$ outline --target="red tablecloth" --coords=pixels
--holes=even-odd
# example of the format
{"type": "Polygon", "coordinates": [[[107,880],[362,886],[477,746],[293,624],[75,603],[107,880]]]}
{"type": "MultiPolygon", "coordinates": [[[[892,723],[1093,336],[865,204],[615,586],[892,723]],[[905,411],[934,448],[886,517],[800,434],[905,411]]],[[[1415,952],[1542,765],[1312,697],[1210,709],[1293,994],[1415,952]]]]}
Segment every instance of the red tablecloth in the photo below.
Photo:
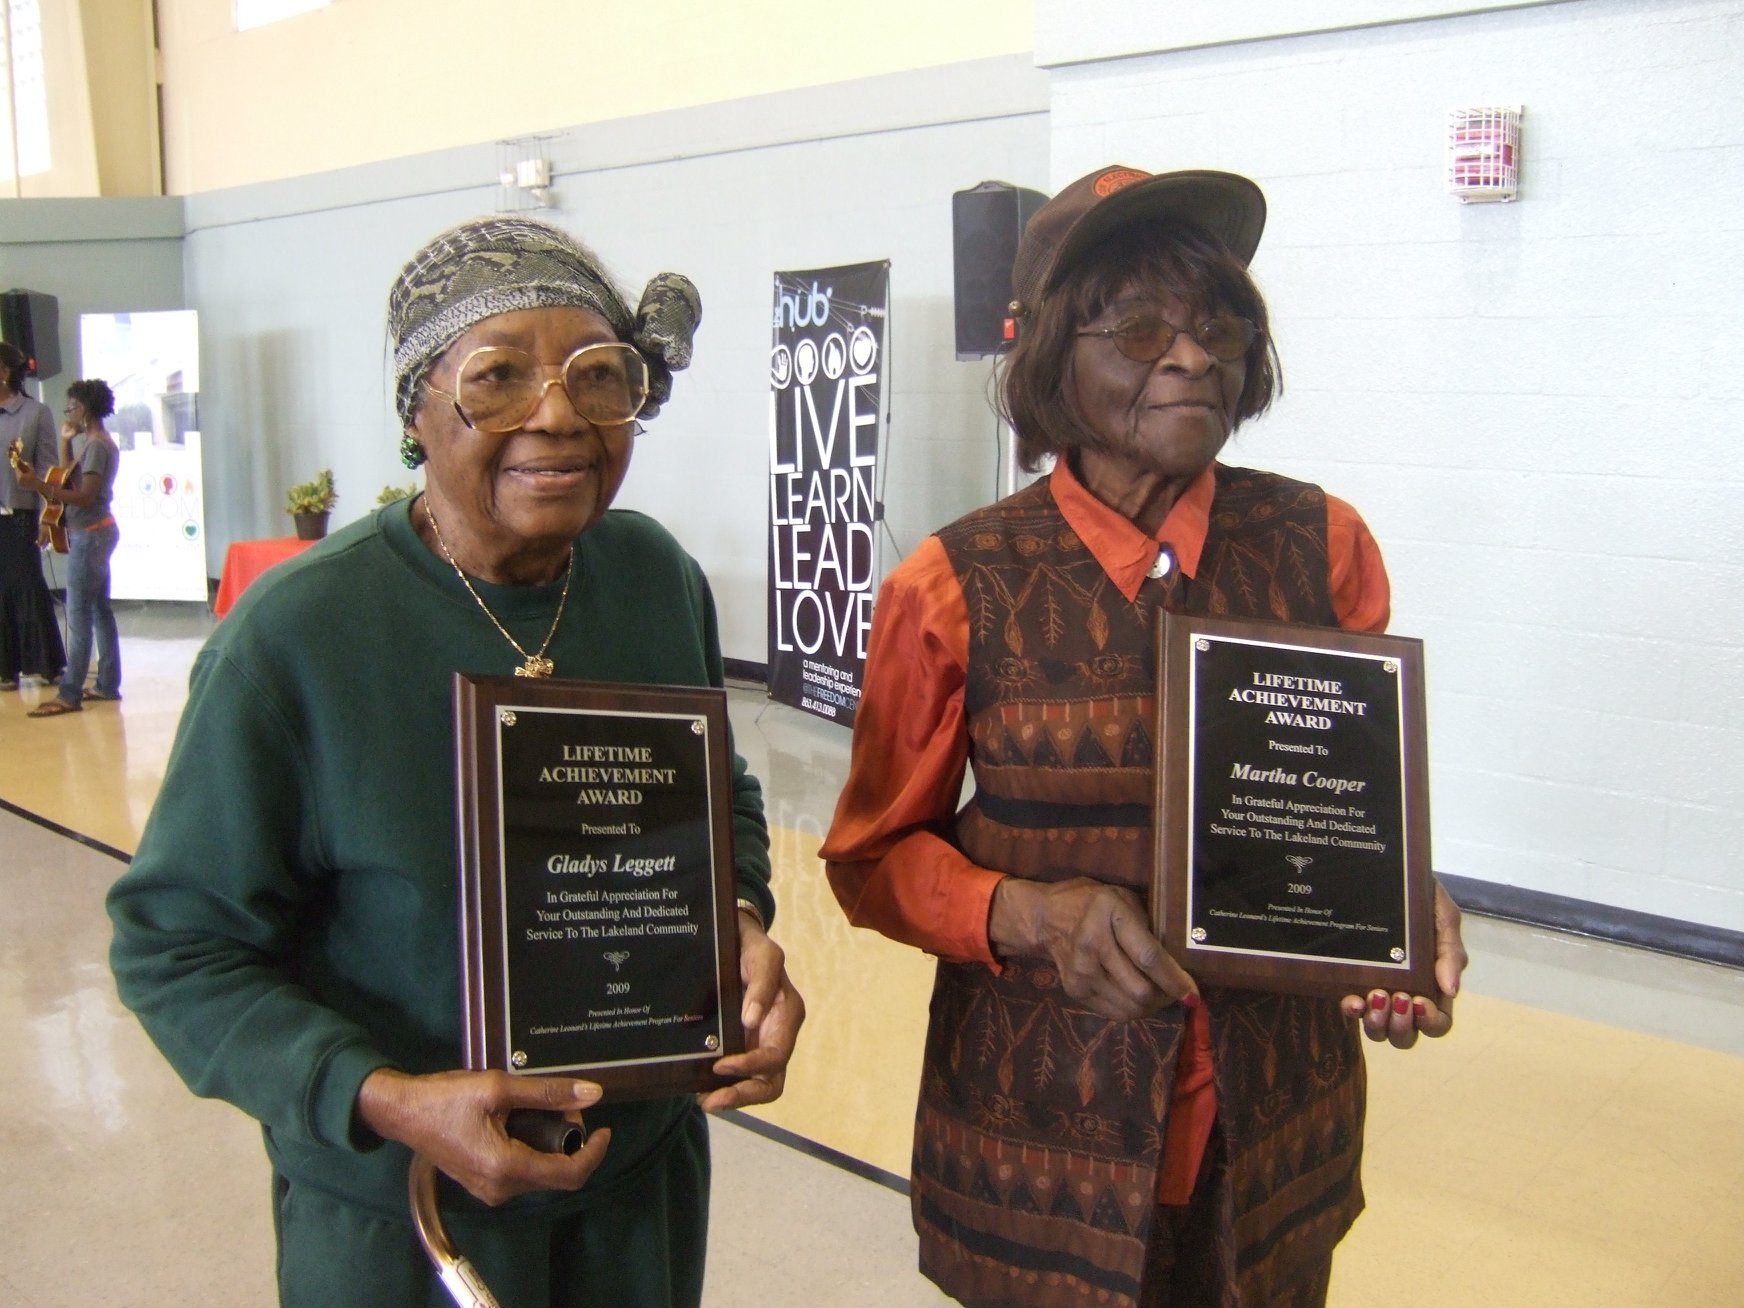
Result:
{"type": "Polygon", "coordinates": [[[214,607],[215,616],[222,618],[236,602],[248,586],[269,568],[298,554],[317,542],[293,537],[235,541],[228,548],[214,607]]]}

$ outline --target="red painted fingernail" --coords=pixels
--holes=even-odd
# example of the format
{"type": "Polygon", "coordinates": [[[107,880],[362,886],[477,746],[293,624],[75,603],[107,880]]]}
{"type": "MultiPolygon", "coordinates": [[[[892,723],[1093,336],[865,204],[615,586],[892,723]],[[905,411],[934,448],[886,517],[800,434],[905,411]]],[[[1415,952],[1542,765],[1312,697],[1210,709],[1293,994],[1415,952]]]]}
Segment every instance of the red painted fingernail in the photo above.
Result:
{"type": "Polygon", "coordinates": [[[1370,1004],[1371,1009],[1378,1012],[1386,1010],[1387,1000],[1385,994],[1377,993],[1371,997],[1370,1004]]]}
{"type": "Polygon", "coordinates": [[[1189,1009],[1197,1009],[1200,1004],[1200,996],[1195,992],[1189,992],[1182,997],[1180,1001],[1183,1006],[1189,1009]]]}
{"type": "Polygon", "coordinates": [[[1414,1001],[1413,1006],[1415,1016],[1420,1019],[1425,1017],[1427,1013],[1427,1003],[1420,999],[1414,1001]]]}
{"type": "Polygon", "coordinates": [[[1393,1009],[1396,1014],[1401,1015],[1405,1014],[1408,1010],[1410,1001],[1403,995],[1395,997],[1393,1004],[1393,1009]]]}

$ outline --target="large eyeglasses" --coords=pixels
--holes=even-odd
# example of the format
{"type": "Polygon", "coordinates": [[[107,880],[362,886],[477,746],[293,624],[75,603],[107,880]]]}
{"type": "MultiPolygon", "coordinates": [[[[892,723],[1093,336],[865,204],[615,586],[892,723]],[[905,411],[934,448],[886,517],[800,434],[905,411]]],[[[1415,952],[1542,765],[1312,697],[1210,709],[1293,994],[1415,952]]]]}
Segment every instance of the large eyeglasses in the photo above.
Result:
{"type": "Polygon", "coordinates": [[[549,386],[561,385],[577,413],[592,424],[613,425],[628,422],[640,412],[647,398],[649,382],[647,365],[640,353],[626,343],[610,342],[581,347],[566,359],[556,377],[547,377],[548,368],[526,352],[511,347],[489,346],[473,351],[460,363],[452,395],[427,382],[427,390],[450,401],[466,426],[488,434],[518,430],[537,411],[549,386]]]}
{"type": "Polygon", "coordinates": [[[1128,320],[1112,328],[1080,330],[1076,335],[1109,338],[1124,357],[1139,363],[1153,363],[1170,350],[1178,336],[1186,333],[1211,357],[1223,362],[1232,362],[1243,357],[1260,333],[1256,324],[1245,318],[1223,314],[1202,320],[1189,329],[1176,326],[1158,314],[1146,314],[1128,320]]]}

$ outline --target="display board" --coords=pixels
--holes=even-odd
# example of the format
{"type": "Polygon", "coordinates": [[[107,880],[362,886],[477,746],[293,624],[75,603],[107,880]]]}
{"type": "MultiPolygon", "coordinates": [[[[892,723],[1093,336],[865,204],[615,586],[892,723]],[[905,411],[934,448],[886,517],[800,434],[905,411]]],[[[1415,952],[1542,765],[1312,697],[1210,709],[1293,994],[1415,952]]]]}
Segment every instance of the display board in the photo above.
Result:
{"type": "Polygon", "coordinates": [[[889,279],[889,261],[775,275],[770,421],[769,692],[773,699],[851,728],[860,696],[876,582],[877,469],[889,279]]]}
{"type": "Polygon", "coordinates": [[[121,452],[112,508],[121,540],[111,563],[111,595],[118,599],[161,599],[205,602],[208,596],[200,432],[198,415],[199,361],[197,312],[185,310],[80,315],[80,377],[106,380],[115,395],[116,411],[106,423],[121,452]]]}

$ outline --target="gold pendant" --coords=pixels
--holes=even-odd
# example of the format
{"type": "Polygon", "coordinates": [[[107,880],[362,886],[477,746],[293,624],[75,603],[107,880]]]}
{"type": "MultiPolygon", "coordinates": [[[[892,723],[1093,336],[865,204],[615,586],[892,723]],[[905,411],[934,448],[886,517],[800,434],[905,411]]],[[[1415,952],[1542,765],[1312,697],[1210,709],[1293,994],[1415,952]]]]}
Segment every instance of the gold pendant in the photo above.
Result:
{"type": "Polygon", "coordinates": [[[528,655],[524,664],[515,670],[515,675],[519,677],[546,678],[552,676],[554,669],[554,663],[551,659],[536,655],[528,655]]]}

